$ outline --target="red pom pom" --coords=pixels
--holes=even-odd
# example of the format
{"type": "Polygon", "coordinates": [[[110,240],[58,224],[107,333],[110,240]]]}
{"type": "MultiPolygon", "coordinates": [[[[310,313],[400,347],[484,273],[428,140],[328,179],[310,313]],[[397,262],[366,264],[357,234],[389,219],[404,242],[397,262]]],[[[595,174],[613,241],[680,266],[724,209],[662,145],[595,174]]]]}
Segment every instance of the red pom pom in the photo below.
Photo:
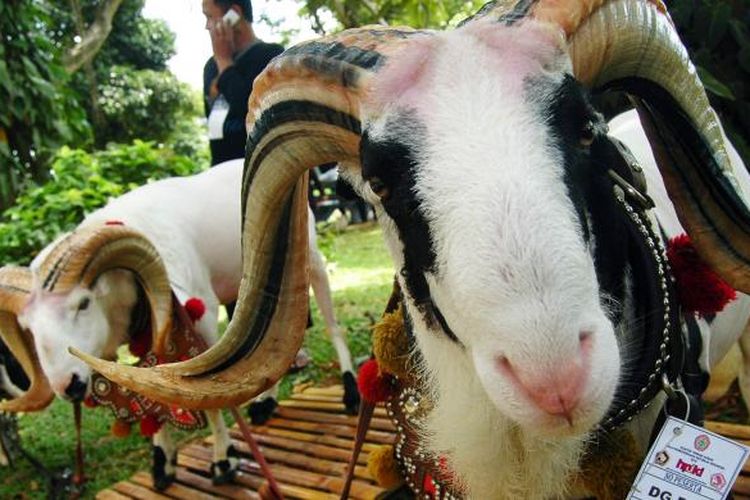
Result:
{"type": "Polygon", "coordinates": [[[112,434],[118,438],[122,438],[126,437],[130,434],[131,430],[131,424],[127,421],[116,419],[113,423],[111,429],[112,434]]]}
{"type": "Polygon", "coordinates": [[[695,312],[702,316],[719,312],[731,301],[736,299],[736,291],[716,274],[701,258],[693,246],[688,235],[682,234],[670,240],[667,249],[667,255],[676,283],[679,300],[684,310],[688,312],[695,312]]]}
{"type": "Polygon", "coordinates": [[[154,415],[146,415],[140,422],[140,432],[143,436],[148,437],[152,437],[161,428],[161,424],[154,415]]]}
{"type": "Polygon", "coordinates": [[[373,358],[364,363],[360,368],[358,376],[358,386],[360,393],[365,400],[371,403],[375,403],[387,400],[395,394],[395,381],[392,375],[380,371],[377,361],[373,358]]]}
{"type": "Polygon", "coordinates": [[[184,306],[188,315],[193,322],[196,322],[201,319],[204,314],[206,310],[205,304],[201,299],[193,297],[187,300],[184,306]]]}
{"type": "Polygon", "coordinates": [[[84,406],[88,408],[94,408],[98,406],[98,404],[96,400],[91,396],[87,396],[83,401],[84,406]]]}

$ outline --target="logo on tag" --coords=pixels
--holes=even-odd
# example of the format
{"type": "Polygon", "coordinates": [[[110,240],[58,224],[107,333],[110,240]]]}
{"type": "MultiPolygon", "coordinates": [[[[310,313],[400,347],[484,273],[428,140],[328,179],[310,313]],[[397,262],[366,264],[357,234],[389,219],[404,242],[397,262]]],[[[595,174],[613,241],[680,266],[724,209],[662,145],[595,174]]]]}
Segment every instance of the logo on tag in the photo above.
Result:
{"type": "Polygon", "coordinates": [[[723,474],[719,473],[711,475],[710,482],[711,486],[719,490],[721,490],[727,485],[727,481],[723,474]]]}
{"type": "Polygon", "coordinates": [[[702,434],[695,438],[694,445],[695,449],[702,452],[709,448],[711,442],[709,436],[702,434]]]}

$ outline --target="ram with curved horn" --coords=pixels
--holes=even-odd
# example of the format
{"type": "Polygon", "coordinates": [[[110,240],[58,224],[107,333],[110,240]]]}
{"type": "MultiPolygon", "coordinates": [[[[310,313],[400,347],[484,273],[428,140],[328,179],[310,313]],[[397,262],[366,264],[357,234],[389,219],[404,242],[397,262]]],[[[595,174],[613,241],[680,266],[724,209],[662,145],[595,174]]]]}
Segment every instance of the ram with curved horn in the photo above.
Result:
{"type": "Polygon", "coordinates": [[[0,411],[13,412],[31,412],[46,408],[51,402],[54,395],[42,370],[33,345],[33,340],[29,332],[22,329],[17,322],[17,316],[28,298],[31,288],[31,274],[29,270],[21,267],[5,266],[0,269],[0,394],[4,393],[10,399],[0,402],[0,411]]]}
{"type": "MultiPolygon", "coordinates": [[[[663,381],[676,383],[681,372],[681,324],[658,227],[649,224],[647,186],[590,102],[591,92],[624,91],[634,98],[675,213],[701,257],[726,281],[741,292],[750,291],[750,212],[738,183],[748,172],[731,167],[720,125],[662,3],[655,0],[509,0],[492,2],[454,31],[439,33],[376,27],[352,30],[292,48],[274,60],[256,81],[250,103],[249,132],[243,191],[243,273],[238,310],[224,338],[211,350],[187,362],[148,370],[120,367],[82,356],[105,375],[153,398],[201,408],[246,400],[278,378],[298,346],[303,321],[293,311],[307,285],[291,264],[300,254],[299,179],[307,168],[337,160],[357,190],[374,205],[396,268],[420,369],[435,406],[423,426],[428,452],[444,455],[472,498],[548,498],[562,496],[592,433],[625,425],[641,443],[649,434],[656,411],[643,409],[660,396],[663,381]]],[[[719,352],[713,335],[707,351],[719,352]]]]}

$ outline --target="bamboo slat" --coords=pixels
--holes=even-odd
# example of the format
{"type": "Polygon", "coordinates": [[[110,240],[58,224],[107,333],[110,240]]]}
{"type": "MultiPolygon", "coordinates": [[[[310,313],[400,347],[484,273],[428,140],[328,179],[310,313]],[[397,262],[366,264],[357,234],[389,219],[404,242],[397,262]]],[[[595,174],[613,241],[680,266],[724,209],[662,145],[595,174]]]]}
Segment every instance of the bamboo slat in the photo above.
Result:
{"type": "MultiPolygon", "coordinates": [[[[265,425],[272,427],[304,431],[322,434],[332,435],[353,440],[356,430],[353,426],[308,422],[279,418],[271,418],[265,425]]],[[[394,440],[394,434],[382,431],[370,430],[367,434],[367,439],[372,442],[383,444],[391,444],[394,440]]]]}
{"type": "MultiPolygon", "coordinates": [[[[335,459],[323,457],[319,454],[310,453],[307,446],[302,446],[300,450],[290,451],[273,447],[261,446],[261,450],[269,461],[283,464],[320,473],[339,476],[345,473],[350,453],[340,450],[341,454],[335,459]]],[[[367,480],[373,480],[366,467],[358,466],[355,469],[355,477],[367,480]]],[[[244,454],[250,455],[249,446],[243,441],[232,439],[231,443],[238,450],[244,454]]],[[[207,444],[212,446],[215,440],[213,436],[209,436],[203,441],[207,444]]],[[[367,459],[365,453],[362,463],[367,459]]],[[[258,444],[263,444],[258,439],[258,444]]]]}
{"type": "Polygon", "coordinates": [[[132,498],[143,500],[167,500],[169,497],[142,486],[126,481],[120,481],[113,486],[114,490],[132,498]]]}
{"type": "Polygon", "coordinates": [[[211,479],[195,473],[179,465],[176,472],[176,479],[181,483],[197,489],[215,494],[223,498],[227,497],[238,500],[258,500],[262,497],[255,491],[247,489],[235,484],[218,485],[220,486],[213,485],[211,479]]]}
{"type": "Polygon", "coordinates": [[[97,493],[96,498],[98,500],[131,500],[131,497],[122,494],[118,492],[111,489],[103,490],[97,493]]]}
{"type": "MultiPolygon", "coordinates": [[[[185,485],[175,482],[166,489],[160,492],[174,498],[189,498],[199,500],[215,500],[222,497],[200,491],[200,489],[195,489],[185,485]]],[[[143,472],[138,472],[129,480],[132,482],[150,489],[153,489],[153,482],[150,474],[143,472]]]]}

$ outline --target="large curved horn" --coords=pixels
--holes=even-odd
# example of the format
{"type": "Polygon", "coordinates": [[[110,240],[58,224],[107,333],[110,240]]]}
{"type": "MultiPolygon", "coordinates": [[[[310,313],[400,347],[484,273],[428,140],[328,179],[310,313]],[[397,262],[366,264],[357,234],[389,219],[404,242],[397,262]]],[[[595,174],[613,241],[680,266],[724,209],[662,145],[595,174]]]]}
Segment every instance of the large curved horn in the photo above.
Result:
{"type": "Polygon", "coordinates": [[[17,321],[17,316],[29,298],[32,281],[30,269],[12,266],[6,266],[0,269],[0,339],[8,348],[10,352],[20,365],[29,380],[29,386],[25,393],[16,398],[5,401],[0,401],[0,411],[15,412],[27,412],[40,410],[48,406],[55,396],[42,370],[35,351],[33,339],[28,331],[21,328],[17,321]]]}
{"type": "Polygon", "coordinates": [[[289,209],[290,192],[305,171],[320,164],[339,161],[358,162],[360,137],[360,100],[370,78],[382,65],[386,57],[419,32],[414,30],[374,27],[346,31],[338,35],[296,46],[275,59],[254,83],[248,118],[249,134],[243,188],[243,276],[235,313],[226,333],[214,347],[194,359],[178,364],[160,366],[149,370],[113,365],[82,356],[96,370],[115,381],[154,399],[193,408],[212,408],[241,403],[258,394],[283,375],[301,343],[305,327],[308,281],[306,269],[302,271],[299,263],[307,258],[306,220],[307,206],[305,186],[298,186],[295,204],[289,209]]]}
{"type": "Polygon", "coordinates": [[[61,240],[44,259],[36,271],[40,287],[49,293],[65,292],[76,286],[91,287],[102,273],[115,269],[126,269],[133,272],[143,288],[151,306],[154,351],[159,353],[164,349],[171,328],[172,312],[171,288],[163,261],[155,248],[147,238],[137,231],[122,225],[97,224],[78,228],[61,240]]]}
{"type": "Polygon", "coordinates": [[[737,181],[728,156],[722,127],[707,98],[706,93],[663,5],[659,0],[614,0],[603,3],[599,0],[579,2],[576,9],[563,12],[553,1],[545,0],[533,6],[531,13],[534,17],[559,24],[569,36],[569,49],[576,77],[593,88],[623,90],[636,97],[639,113],[676,212],[702,257],[730,284],[741,291],[750,292],[750,211],[737,181]]]}

